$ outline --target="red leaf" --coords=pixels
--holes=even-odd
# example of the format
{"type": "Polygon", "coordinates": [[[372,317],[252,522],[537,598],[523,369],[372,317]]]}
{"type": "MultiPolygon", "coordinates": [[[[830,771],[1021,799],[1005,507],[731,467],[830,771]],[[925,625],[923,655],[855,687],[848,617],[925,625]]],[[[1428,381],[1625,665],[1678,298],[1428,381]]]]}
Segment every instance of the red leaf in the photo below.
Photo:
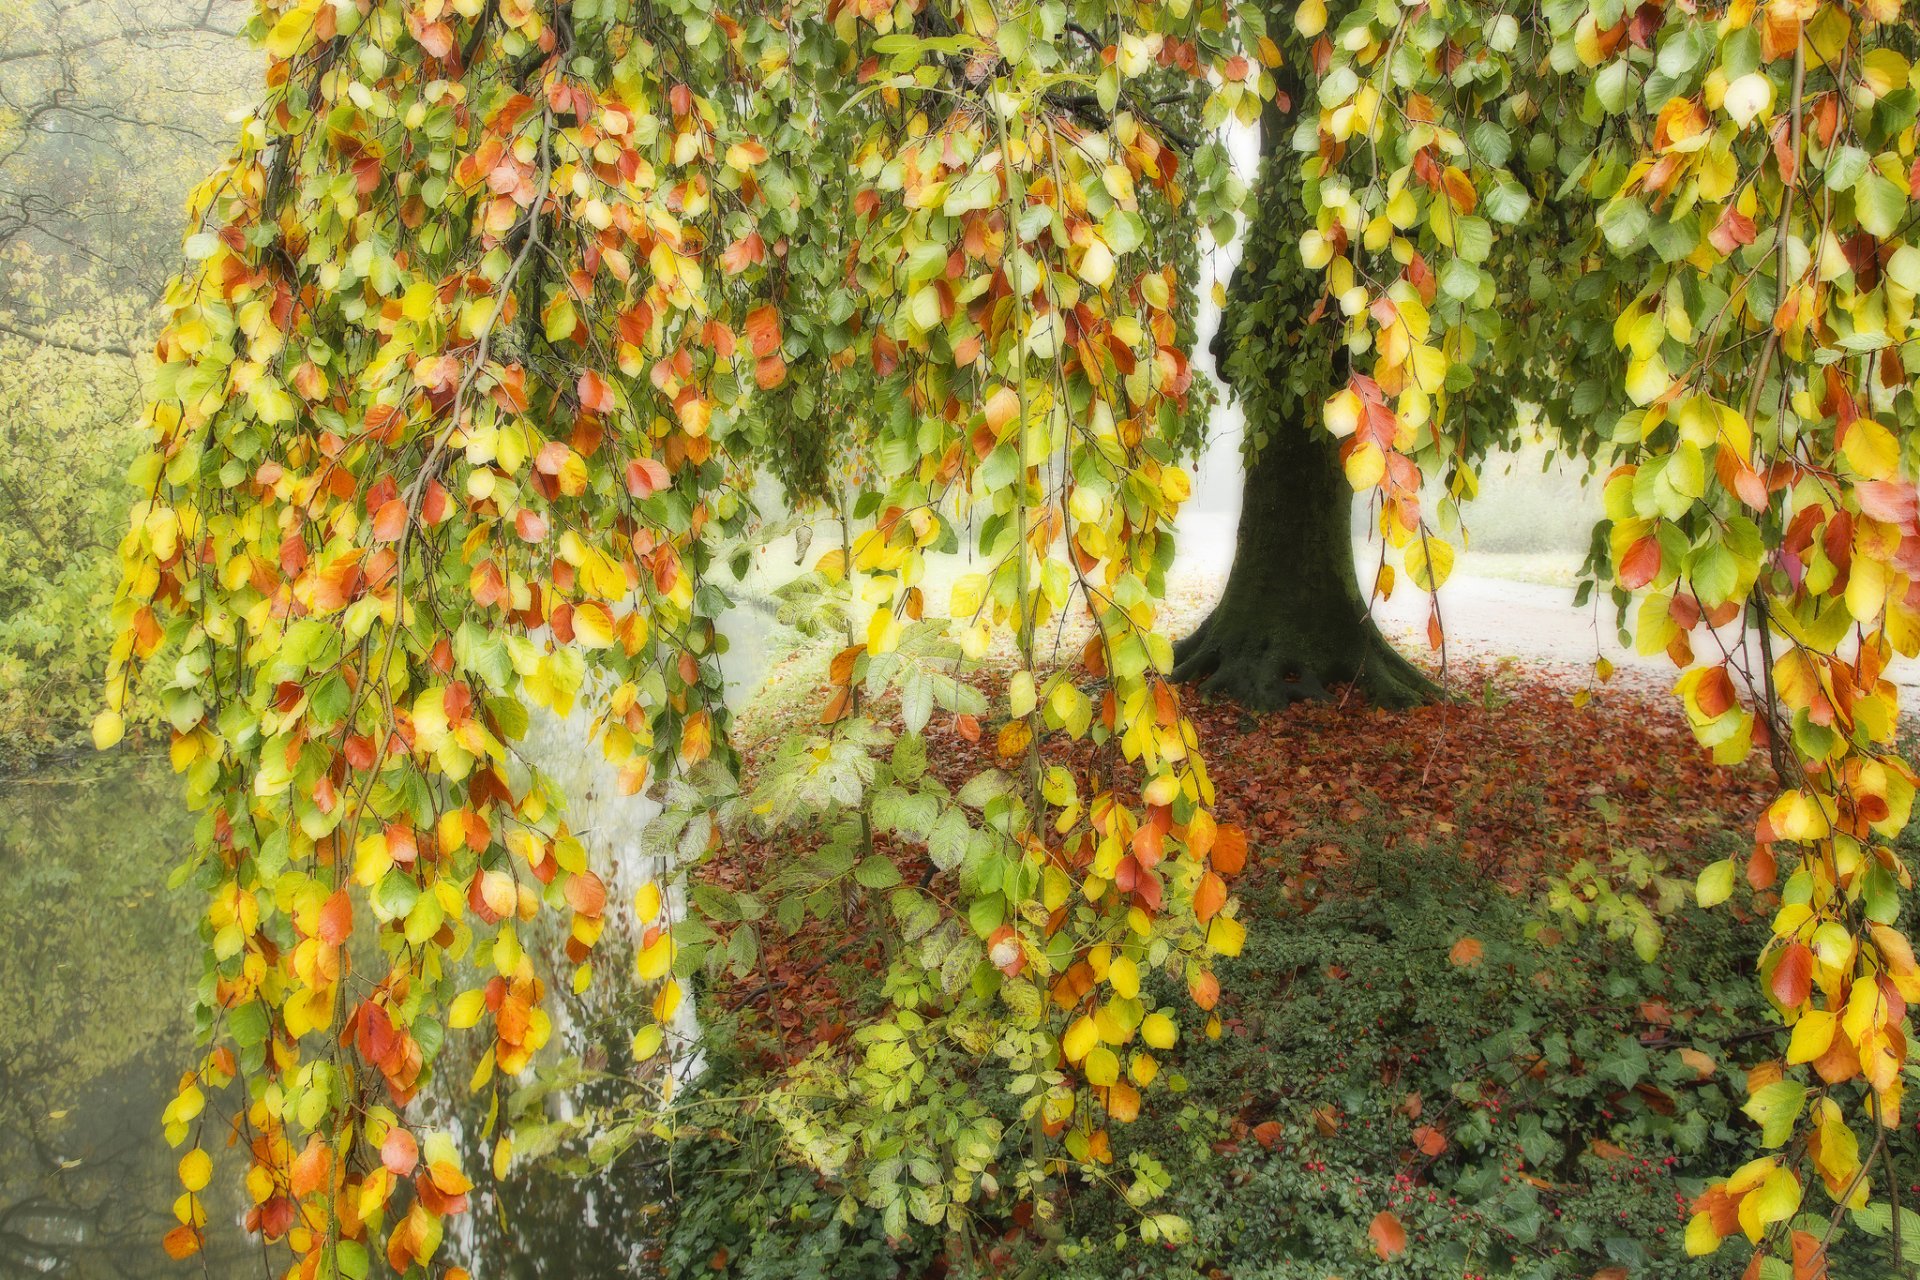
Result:
{"type": "Polygon", "coordinates": [[[1812,952],[1803,944],[1795,940],[1785,947],[1771,977],[1770,988],[1776,1000],[1786,1008],[1795,1008],[1804,1003],[1810,993],[1811,964],[1812,952]]]}
{"type": "Polygon", "coordinates": [[[1659,572],[1661,561],[1661,548],[1656,537],[1648,535],[1637,540],[1621,559],[1617,575],[1621,584],[1629,590],[1637,590],[1649,584],[1659,572]]]}

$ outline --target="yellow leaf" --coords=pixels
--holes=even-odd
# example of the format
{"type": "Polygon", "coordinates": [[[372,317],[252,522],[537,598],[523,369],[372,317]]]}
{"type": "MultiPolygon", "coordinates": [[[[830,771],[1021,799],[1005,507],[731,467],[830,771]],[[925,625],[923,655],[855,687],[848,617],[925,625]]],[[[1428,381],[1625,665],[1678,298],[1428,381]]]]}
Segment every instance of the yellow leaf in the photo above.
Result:
{"type": "Polygon", "coordinates": [[[1715,1252],[1722,1240],[1714,1229],[1712,1215],[1705,1212],[1693,1214],[1688,1224],[1685,1235],[1685,1250],[1691,1256],[1704,1256],[1715,1252]]]}
{"type": "Polygon", "coordinates": [[[1119,1079],[1119,1061],[1113,1051],[1104,1047],[1095,1047],[1087,1055],[1084,1070],[1088,1082],[1097,1087],[1105,1087],[1113,1085],[1119,1079]]]}
{"type": "Polygon", "coordinates": [[[1035,685],[1032,673],[1026,670],[1016,672],[1009,683],[1008,693],[1011,716],[1016,719],[1025,717],[1032,712],[1037,702],[1035,685]]]}
{"type": "Polygon", "coordinates": [[[178,1166],[178,1176],[183,1187],[190,1193],[199,1193],[209,1184],[212,1167],[210,1158],[204,1150],[196,1148],[183,1155],[178,1166]]]}
{"type": "Polygon", "coordinates": [[[454,999],[449,1008],[448,1017],[449,1026],[455,1029],[467,1029],[477,1025],[485,1009],[485,993],[476,989],[462,993],[454,999]]]}
{"type": "Polygon", "coordinates": [[[1836,1016],[1829,1011],[1809,1010],[1794,1026],[1787,1054],[1788,1065],[1798,1065],[1814,1061],[1826,1053],[1833,1040],[1837,1024],[1836,1016]]]}
{"type": "Polygon", "coordinates": [[[654,941],[639,952],[636,962],[637,976],[643,981],[656,981],[666,976],[672,966],[674,955],[673,945],[669,934],[663,932],[654,941]]]}
{"type": "Polygon", "coordinates": [[[123,717],[117,712],[110,709],[103,709],[95,717],[92,723],[92,740],[97,749],[106,750],[117,744],[124,737],[125,726],[123,717]]]}
{"type": "Polygon", "coordinates": [[[1068,1028],[1061,1041],[1062,1052],[1067,1061],[1077,1063],[1088,1056],[1098,1043],[1098,1031],[1092,1019],[1083,1015],[1068,1028]]]}
{"type": "Polygon", "coordinates": [[[299,53],[313,27],[318,11],[320,0],[304,0],[300,4],[283,14],[268,33],[264,45],[270,56],[277,59],[289,59],[299,53]]]}
{"type": "Polygon", "coordinates": [[[1848,465],[1855,473],[1868,480],[1886,480],[1894,477],[1898,469],[1900,446],[1893,433],[1873,419],[1861,418],[1854,421],[1847,431],[1842,451],[1848,465]]]}
{"type": "Polygon", "coordinates": [[[1407,573],[1417,587],[1426,591],[1437,590],[1450,576],[1455,556],[1453,547],[1445,541],[1429,536],[1423,536],[1410,542],[1404,556],[1407,573]]]}
{"type": "Polygon", "coordinates": [[[1377,444],[1368,441],[1347,455],[1344,461],[1344,469],[1351,486],[1357,493],[1373,488],[1384,477],[1386,470],[1386,456],[1377,444]]]}

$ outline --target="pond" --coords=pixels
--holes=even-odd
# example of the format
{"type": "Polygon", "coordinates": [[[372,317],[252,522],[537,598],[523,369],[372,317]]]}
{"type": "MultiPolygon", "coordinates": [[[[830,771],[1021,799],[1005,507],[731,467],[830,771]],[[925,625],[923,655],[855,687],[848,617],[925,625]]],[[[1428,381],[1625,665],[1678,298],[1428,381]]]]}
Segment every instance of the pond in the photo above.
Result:
{"type": "MultiPolygon", "coordinates": [[[[165,757],[124,753],[58,764],[0,783],[0,1076],[0,1277],[47,1276],[87,1280],[275,1276],[287,1266],[283,1250],[268,1261],[238,1226],[244,1211],[237,1161],[217,1151],[206,1256],[174,1263],[159,1246],[172,1218],[177,1153],[163,1141],[160,1118],[182,1072],[195,1059],[189,1003],[200,961],[195,894],[167,890],[167,877],[189,846],[193,822],[165,757]]],[[[586,1180],[541,1172],[519,1173],[497,1188],[484,1178],[470,1214],[450,1227],[441,1260],[461,1262],[479,1279],[648,1276],[646,1240],[665,1187],[639,1160],[586,1180]]],[[[537,727],[530,747],[577,798],[570,812],[598,865],[626,887],[648,872],[632,851],[649,809],[594,776],[599,750],[584,743],[580,726],[549,723],[537,727]]],[[[769,662],[769,626],[764,611],[746,606],[728,619],[727,671],[735,693],[749,692],[769,662]]],[[[623,1034],[609,1002],[566,998],[556,1017],[558,1052],[605,1060],[596,1040],[623,1034]]],[[[446,1061],[436,1094],[421,1101],[437,1121],[474,1134],[483,1124],[485,1100],[464,1097],[467,1069],[446,1061]]]]}
{"type": "MultiPolygon", "coordinates": [[[[167,892],[164,880],[191,836],[176,779],[163,758],[115,758],[60,767],[0,788],[0,994],[0,1276],[41,1275],[89,1280],[277,1274],[286,1264],[282,1253],[269,1273],[258,1248],[236,1226],[243,1209],[233,1176],[215,1177],[207,1258],[174,1263],[159,1246],[170,1225],[177,1155],[161,1137],[160,1117],[182,1069],[194,1059],[188,997],[199,961],[192,894],[167,892]]],[[[660,1197],[650,1180],[620,1174],[584,1180],[535,1173],[477,1197],[469,1223],[449,1234],[448,1253],[482,1277],[643,1275],[644,1216],[660,1197]]],[[[442,1096],[435,1107],[472,1132],[479,1124],[478,1104],[442,1096]]],[[[221,1159],[222,1173],[234,1176],[238,1161],[221,1159]]]]}

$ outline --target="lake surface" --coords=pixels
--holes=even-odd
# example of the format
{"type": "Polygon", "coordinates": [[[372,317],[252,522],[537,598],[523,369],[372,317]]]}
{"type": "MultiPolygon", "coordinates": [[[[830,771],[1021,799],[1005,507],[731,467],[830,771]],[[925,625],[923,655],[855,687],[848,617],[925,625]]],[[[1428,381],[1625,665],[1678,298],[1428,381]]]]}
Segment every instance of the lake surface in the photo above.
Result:
{"type": "MultiPolygon", "coordinates": [[[[198,894],[165,886],[191,842],[193,820],[165,757],[123,751],[48,766],[28,776],[0,780],[0,1276],[114,1280],[278,1275],[288,1263],[283,1249],[264,1260],[258,1242],[242,1233],[241,1161],[207,1138],[216,1162],[206,1257],[174,1263],[159,1243],[172,1224],[178,1152],[165,1144],[159,1121],[182,1072],[195,1061],[190,999],[201,961],[198,894]]],[[[663,1197],[662,1181],[637,1154],[628,1164],[584,1180],[534,1169],[497,1186],[480,1176],[470,1213],[451,1222],[439,1261],[460,1262],[479,1280],[647,1276],[649,1224],[663,1197]]],[[[584,717],[565,725],[546,719],[527,744],[575,797],[568,813],[601,872],[622,888],[651,873],[634,852],[648,802],[619,796],[596,748],[584,743],[584,717]]],[[[616,1004],[623,964],[617,926],[609,927],[595,993],[557,996],[555,1053],[598,1062],[638,1024],[616,1004]]],[[[471,1135],[482,1128],[485,1101],[466,1098],[467,1045],[451,1039],[435,1090],[416,1104],[438,1123],[471,1135]]],[[[732,645],[724,664],[735,696],[751,693],[770,661],[770,623],[764,610],[745,605],[725,619],[732,645]]],[[[620,1090],[610,1083],[556,1100],[561,1109],[612,1101],[620,1090]]],[[[485,1163],[472,1142],[465,1144],[469,1172],[480,1173],[485,1163]]]]}
{"type": "MultiPolygon", "coordinates": [[[[177,1154],[162,1138],[159,1119],[181,1071],[194,1059],[188,999],[199,963],[195,894],[167,892],[164,880],[191,838],[191,822],[165,760],[121,755],[50,768],[35,776],[0,783],[0,1055],[0,1275],[132,1280],[181,1276],[244,1277],[279,1273],[287,1259],[277,1251],[269,1273],[257,1244],[239,1230],[238,1160],[217,1151],[207,1258],[175,1263],[158,1243],[171,1224],[177,1154]]],[[[472,1214],[448,1236],[445,1257],[465,1262],[479,1278],[643,1276],[647,1219],[661,1197],[653,1179],[624,1170],[584,1181],[537,1171],[476,1195],[472,1214]]],[[[443,1093],[428,1105],[472,1133],[480,1124],[475,1103],[443,1093]]],[[[588,1034],[574,1025],[572,1051],[592,1050],[588,1034]]]]}

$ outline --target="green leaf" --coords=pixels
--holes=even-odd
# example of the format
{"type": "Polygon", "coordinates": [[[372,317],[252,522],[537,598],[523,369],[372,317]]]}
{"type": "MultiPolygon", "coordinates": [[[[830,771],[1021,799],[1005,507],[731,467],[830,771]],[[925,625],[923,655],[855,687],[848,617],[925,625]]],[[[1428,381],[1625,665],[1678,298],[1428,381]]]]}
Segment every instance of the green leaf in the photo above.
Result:
{"type": "Polygon", "coordinates": [[[1877,172],[1869,172],[1854,187],[1856,211],[1861,226],[1876,237],[1884,239],[1894,236],[1906,214],[1908,202],[1905,191],[1877,172]]]}
{"type": "Polygon", "coordinates": [[[902,877],[896,865],[884,855],[874,854],[865,859],[855,868],[854,877],[861,885],[871,890],[881,890],[891,888],[901,883],[902,877]]]}
{"type": "Polygon", "coordinates": [[[1711,908],[1725,901],[1731,896],[1735,877],[1735,865],[1731,858],[1715,862],[1702,870],[1696,882],[1696,893],[1698,904],[1703,908],[1711,908]]]}
{"type": "Polygon", "coordinates": [[[1779,1080],[1756,1091],[1741,1110],[1762,1128],[1762,1142],[1769,1147],[1779,1147],[1790,1139],[1804,1106],[1806,1087],[1795,1080],[1779,1080]]]}

